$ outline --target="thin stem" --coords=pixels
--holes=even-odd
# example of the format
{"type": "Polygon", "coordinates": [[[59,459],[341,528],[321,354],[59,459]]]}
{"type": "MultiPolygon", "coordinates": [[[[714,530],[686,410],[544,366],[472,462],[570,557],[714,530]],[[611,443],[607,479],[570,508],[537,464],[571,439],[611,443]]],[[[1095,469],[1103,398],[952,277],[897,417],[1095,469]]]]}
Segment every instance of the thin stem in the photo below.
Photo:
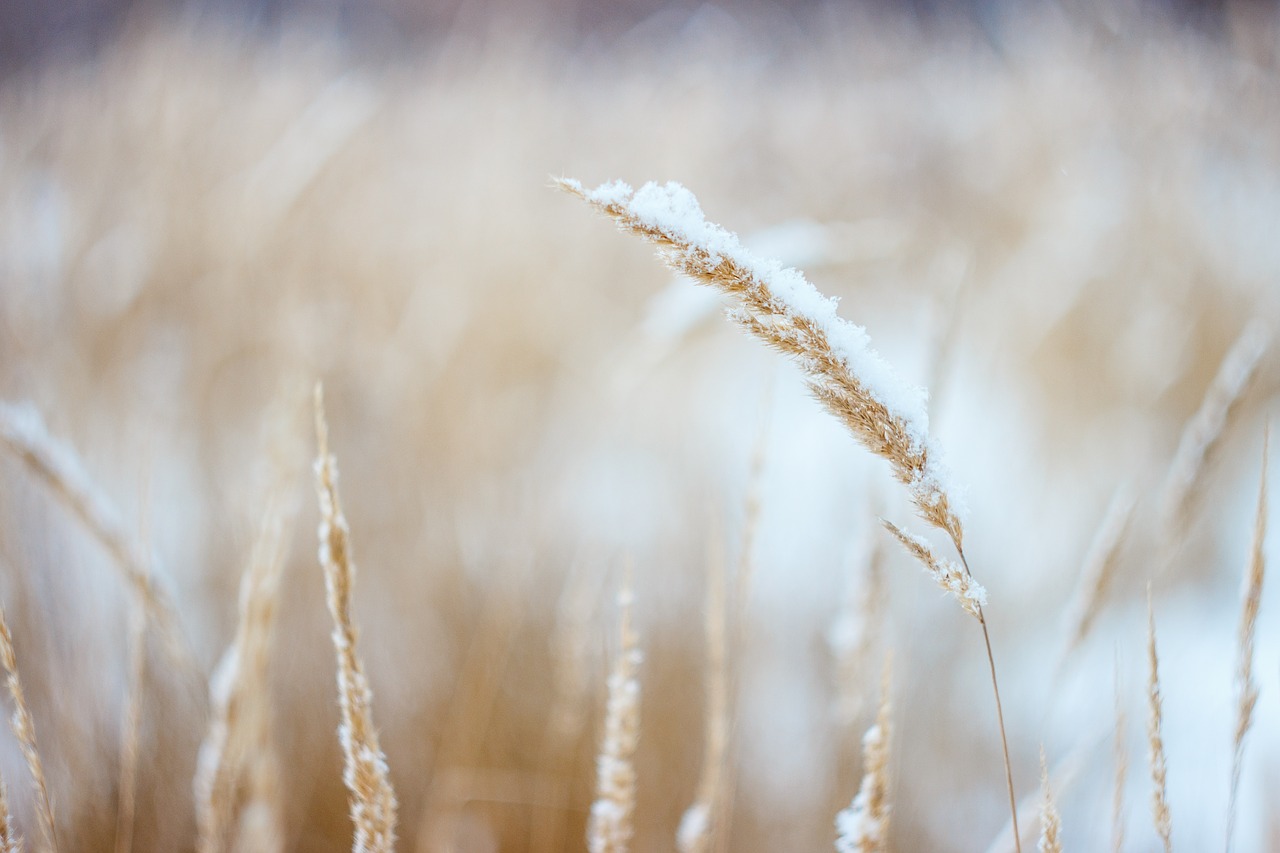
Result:
{"type": "MultiPolygon", "coordinates": [[[[1017,853],[1021,853],[1020,833],[1018,825],[1017,806],[1009,751],[995,664],[987,624],[981,606],[978,606],[978,618],[982,628],[984,642],[990,670],[1002,748],[1015,846],[1017,853]]],[[[957,546],[957,550],[967,575],[972,576],[963,550],[957,546]]]]}

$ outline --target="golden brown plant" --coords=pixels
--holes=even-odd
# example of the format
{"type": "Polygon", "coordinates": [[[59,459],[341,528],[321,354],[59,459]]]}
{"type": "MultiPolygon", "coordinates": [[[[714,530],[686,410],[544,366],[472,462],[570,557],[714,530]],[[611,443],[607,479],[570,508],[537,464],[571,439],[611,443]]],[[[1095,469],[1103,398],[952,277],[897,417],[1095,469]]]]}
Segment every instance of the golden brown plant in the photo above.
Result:
{"type": "Polygon", "coordinates": [[[20,853],[22,846],[21,840],[14,827],[8,803],[7,787],[2,779],[0,779],[0,853],[20,853]]]}
{"type": "Polygon", "coordinates": [[[638,671],[642,658],[637,635],[631,624],[633,596],[629,570],[618,597],[620,646],[609,677],[604,736],[598,753],[596,794],[588,823],[587,842],[590,853],[626,853],[633,835],[637,779],[633,759],[640,735],[640,686],[638,671]]]}
{"type": "Polygon", "coordinates": [[[1252,723],[1253,712],[1258,696],[1258,689],[1253,677],[1254,640],[1265,571],[1264,547],[1267,529],[1267,476],[1269,441],[1269,431],[1264,439],[1259,489],[1248,571],[1242,582],[1242,609],[1238,635],[1237,687],[1238,691],[1237,716],[1233,742],[1233,752],[1227,816],[1226,849],[1231,851],[1233,840],[1237,800],[1243,762],[1245,737],[1252,723]]]}
{"type": "Polygon", "coordinates": [[[891,660],[887,656],[882,677],[880,706],[875,723],[866,733],[863,739],[864,757],[864,773],[860,787],[850,806],[837,815],[836,824],[838,835],[835,845],[838,853],[883,853],[889,849],[888,844],[891,813],[888,765],[891,756],[892,733],[891,660]]]}
{"type": "Polygon", "coordinates": [[[179,628],[177,613],[168,596],[156,582],[152,565],[145,549],[127,535],[116,511],[106,496],[88,476],[72,448],[55,438],[49,433],[39,412],[30,405],[15,405],[0,400],[0,442],[23,461],[27,468],[46,484],[57,497],[80,521],[112,557],[115,564],[144,604],[151,618],[159,628],[171,657],[190,672],[197,671],[188,646],[179,628]]]}
{"type": "Polygon", "coordinates": [[[685,811],[677,833],[677,849],[682,853],[707,853],[711,848],[720,818],[720,802],[724,794],[723,779],[729,735],[728,625],[727,579],[724,555],[717,526],[713,525],[706,562],[706,600],[704,616],[704,629],[707,659],[705,675],[704,747],[701,772],[695,802],[685,811]]]}
{"type": "Polygon", "coordinates": [[[343,780],[350,793],[350,814],[354,826],[353,853],[388,853],[394,848],[397,802],[390,781],[386,758],[381,749],[372,716],[372,694],[356,650],[357,636],[351,612],[351,600],[356,570],[351,551],[349,530],[338,495],[336,461],[329,451],[322,388],[317,384],[314,398],[318,456],[315,467],[321,515],[319,557],[325,576],[328,606],[334,623],[333,640],[337,661],[337,682],[342,721],[339,734],[345,761],[343,780]]]}
{"type": "Polygon", "coordinates": [[[1166,775],[1167,771],[1165,752],[1162,733],[1162,702],[1159,679],[1154,616],[1149,587],[1148,590],[1148,654],[1149,674],[1147,688],[1149,708],[1148,731],[1148,755],[1153,784],[1152,809],[1155,828],[1162,841],[1166,853],[1171,852],[1171,816],[1168,800],[1166,775]]]}
{"type": "Polygon", "coordinates": [[[890,368],[870,346],[865,330],[838,317],[834,301],[822,295],[797,271],[754,257],[743,249],[734,235],[706,221],[693,194],[676,184],[648,184],[637,191],[619,181],[588,191],[575,180],[560,178],[555,184],[613,219],[620,229],[651,242],[671,269],[733,297],[738,309],[732,318],[765,344],[793,358],[805,372],[812,394],[870,450],[888,461],[897,479],[905,485],[922,518],[948,534],[958,549],[962,549],[963,529],[955,495],[929,436],[924,392],[901,383],[890,368]]]}
{"type": "Polygon", "coordinates": [[[278,786],[279,769],[270,734],[271,710],[267,702],[270,690],[269,663],[288,525],[282,507],[282,495],[269,501],[240,584],[238,625],[234,637],[210,679],[211,726],[200,749],[194,786],[197,807],[198,849],[201,853],[220,853],[225,850],[259,850],[269,853],[282,849],[285,843],[278,786]]]}
{"type": "Polygon", "coordinates": [[[1186,424],[1164,482],[1161,493],[1160,516],[1164,537],[1169,547],[1175,547],[1184,538],[1192,504],[1201,485],[1209,458],[1218,444],[1270,341],[1270,334],[1261,320],[1255,320],[1246,327],[1224,357],[1197,411],[1186,424]]]}
{"type": "Polygon", "coordinates": [[[36,794],[36,813],[42,840],[41,850],[57,850],[58,846],[53,808],[42,761],[37,743],[33,719],[26,700],[20,680],[13,641],[4,612],[0,608],[0,664],[6,672],[6,686],[14,704],[14,711],[10,721],[12,729],[18,741],[32,777],[36,794]]]}
{"type": "MultiPolygon", "coordinates": [[[[647,184],[637,191],[619,180],[588,191],[576,180],[561,178],[555,184],[614,220],[619,229],[638,236],[653,244],[669,268],[732,297],[738,307],[731,317],[752,335],[774,349],[792,358],[806,375],[810,392],[870,451],[888,461],[896,478],[905,485],[920,516],[949,535],[961,560],[964,575],[954,578],[942,564],[925,562],[925,568],[954,593],[981,624],[996,706],[1011,817],[1017,825],[1016,795],[989,631],[982,609],[986,593],[972,578],[963,548],[963,529],[956,492],[929,436],[926,391],[903,384],[872,348],[865,330],[838,317],[835,301],[819,293],[798,271],[756,257],[743,249],[736,236],[706,220],[694,195],[679,184],[647,184]]],[[[1015,830],[1016,850],[1021,853],[1020,838],[1015,830]]]]}
{"type": "Polygon", "coordinates": [[[1059,669],[1084,640],[1102,608],[1119,562],[1119,552],[1134,515],[1135,500],[1125,487],[1120,487],[1114,494],[1085,556],[1078,584],[1066,612],[1066,642],[1059,658],[1059,669]]]}
{"type": "Polygon", "coordinates": [[[917,559],[939,586],[953,595],[965,611],[977,619],[982,620],[981,608],[986,602],[986,591],[959,565],[935,554],[927,540],[906,532],[889,521],[882,519],[882,524],[902,545],[911,555],[917,559]]]}
{"type": "Polygon", "coordinates": [[[1112,853],[1122,853],[1124,847],[1125,821],[1124,806],[1124,790],[1128,766],[1128,758],[1126,732],[1127,721],[1122,701],[1119,680],[1119,668],[1117,663],[1115,681],[1115,724],[1113,752],[1114,764],[1112,807],[1112,853]]]}
{"type": "Polygon", "coordinates": [[[129,853],[133,848],[137,798],[138,774],[142,715],[145,699],[147,667],[147,630],[149,622],[144,600],[135,593],[132,597],[129,618],[129,661],[126,700],[121,718],[119,788],[114,850],[118,853],[129,853]]]}
{"type": "Polygon", "coordinates": [[[1043,794],[1041,813],[1041,832],[1037,848],[1040,853],[1062,853],[1062,847],[1059,835],[1061,831],[1061,821],[1054,801],[1052,789],[1050,783],[1048,767],[1043,746],[1041,746],[1040,753],[1041,781],[1043,794]]]}

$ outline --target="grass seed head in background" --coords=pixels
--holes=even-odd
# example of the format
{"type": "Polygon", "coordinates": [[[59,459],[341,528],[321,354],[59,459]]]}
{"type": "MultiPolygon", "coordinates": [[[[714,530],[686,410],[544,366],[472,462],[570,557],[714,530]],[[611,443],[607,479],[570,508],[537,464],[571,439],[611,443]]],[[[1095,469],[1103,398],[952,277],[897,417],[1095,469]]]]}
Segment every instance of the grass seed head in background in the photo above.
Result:
{"type": "Polygon", "coordinates": [[[591,809],[587,832],[587,845],[590,853],[626,853],[635,831],[634,820],[637,780],[634,758],[640,735],[640,686],[638,671],[642,658],[638,637],[631,623],[634,595],[629,568],[618,596],[620,645],[609,677],[603,740],[597,758],[596,797],[591,809]]]}
{"type": "Polygon", "coordinates": [[[352,853],[389,853],[394,849],[397,802],[390,781],[386,758],[381,749],[372,716],[372,694],[356,649],[357,635],[351,612],[351,601],[356,571],[351,552],[349,532],[338,494],[336,461],[329,451],[322,388],[317,384],[314,396],[318,456],[315,467],[321,515],[319,557],[325,576],[328,606],[335,626],[332,635],[337,661],[337,679],[342,721],[339,732],[345,763],[343,779],[350,793],[350,812],[355,829],[352,853]]]}
{"type": "Polygon", "coordinates": [[[881,687],[881,701],[875,722],[863,737],[864,773],[860,787],[850,806],[837,814],[836,825],[838,836],[834,846],[839,853],[887,853],[891,813],[888,764],[891,756],[892,732],[891,658],[886,656],[881,687]]]}
{"type": "Polygon", "coordinates": [[[19,677],[16,656],[11,633],[4,612],[0,609],[0,664],[5,671],[7,688],[15,707],[10,722],[30,772],[36,793],[36,811],[42,842],[38,849],[42,851],[56,851],[58,847],[55,819],[42,759],[37,745],[34,724],[19,677]]]}
{"type": "Polygon", "coordinates": [[[1267,528],[1267,473],[1269,454],[1269,428],[1264,438],[1259,489],[1248,571],[1242,582],[1242,609],[1238,635],[1238,661],[1236,678],[1238,694],[1227,817],[1226,850],[1232,850],[1238,796],[1243,763],[1245,738],[1252,724],[1253,713],[1258,697],[1258,688],[1253,676],[1254,644],[1266,565],[1264,551],[1267,528]]]}
{"type": "Polygon", "coordinates": [[[1163,844],[1165,853],[1171,853],[1171,813],[1168,800],[1167,769],[1163,732],[1163,719],[1162,700],[1158,669],[1159,660],[1157,651],[1155,624],[1150,587],[1148,587],[1148,632],[1147,655],[1149,669],[1147,687],[1147,695],[1149,708],[1148,727],[1148,757],[1153,786],[1151,803],[1154,826],[1163,844]]]}
{"type": "Polygon", "coordinates": [[[1063,848],[1059,837],[1061,829],[1061,820],[1054,800],[1045,753],[1042,745],[1040,753],[1041,783],[1042,787],[1041,832],[1037,847],[1038,853],[1062,853],[1063,848]]]}

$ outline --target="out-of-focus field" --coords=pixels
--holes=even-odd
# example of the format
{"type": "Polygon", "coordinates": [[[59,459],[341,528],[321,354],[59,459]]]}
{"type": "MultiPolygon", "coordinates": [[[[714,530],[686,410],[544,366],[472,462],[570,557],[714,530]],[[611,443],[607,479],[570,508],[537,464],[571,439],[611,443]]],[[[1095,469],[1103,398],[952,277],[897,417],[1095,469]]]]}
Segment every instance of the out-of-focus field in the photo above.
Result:
{"type": "MultiPolygon", "coordinates": [[[[135,849],[193,849],[195,756],[208,727],[206,678],[235,631],[238,584],[273,485],[283,484],[293,516],[271,658],[270,706],[289,850],[341,850],[350,846],[329,622],[317,554],[310,388],[322,380],[356,556],[355,621],[400,809],[400,850],[581,850],[624,567],[632,566],[643,666],[635,851],[668,849],[697,785],[703,742],[705,584],[709,559],[750,576],[733,640],[732,812],[719,844],[732,851],[830,849],[834,817],[859,788],[859,739],[875,714],[882,649],[894,653],[893,848],[902,851],[983,851],[1009,816],[981,631],[880,530],[875,517],[915,523],[897,483],[807,396],[798,371],[724,322],[714,298],[670,277],[647,249],[550,187],[548,178],[678,180],[749,247],[804,270],[909,381],[932,387],[932,429],[969,496],[966,555],[985,588],[1018,791],[1038,789],[1038,748],[1081,769],[1058,793],[1068,850],[1104,850],[1110,837],[1116,689],[1128,716],[1127,849],[1155,849],[1146,758],[1146,583],[1153,583],[1175,845],[1212,850],[1223,840],[1235,713],[1236,635],[1266,428],[1280,375],[1268,349],[1198,476],[1185,522],[1161,527],[1160,496],[1180,437],[1231,345],[1252,320],[1280,330],[1280,31],[1271,18],[1239,12],[1211,35],[1126,11],[1048,13],[924,30],[889,16],[743,17],[709,7],[659,15],[621,38],[588,39],[570,52],[514,35],[439,40],[414,58],[370,59],[299,27],[269,40],[205,23],[138,26],[93,60],[51,59],[0,86],[0,399],[32,402],[151,550],[199,661],[182,672],[152,637],[142,692],[135,849]],[[1065,615],[1091,541],[1118,488],[1136,500],[1112,587],[1085,642],[1064,661],[1065,615]],[[886,588],[871,620],[859,604],[869,540],[880,550],[886,588]],[[758,526],[744,534],[757,456],[758,526]]],[[[109,556],[15,454],[0,454],[0,587],[52,792],[62,850],[110,849],[117,832],[122,730],[129,691],[131,598],[109,556]]],[[[1262,598],[1256,665],[1260,697],[1244,757],[1236,851],[1280,850],[1273,791],[1280,772],[1280,580],[1262,598]]],[[[19,829],[38,839],[23,757],[6,731],[0,762],[19,829]]]]}

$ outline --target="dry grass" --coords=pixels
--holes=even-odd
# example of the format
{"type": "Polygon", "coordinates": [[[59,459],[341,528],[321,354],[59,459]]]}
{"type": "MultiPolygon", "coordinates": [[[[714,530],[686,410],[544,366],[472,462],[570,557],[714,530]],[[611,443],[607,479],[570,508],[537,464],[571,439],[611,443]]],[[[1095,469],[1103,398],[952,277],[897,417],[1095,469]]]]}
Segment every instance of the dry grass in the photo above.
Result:
{"type": "Polygon", "coordinates": [[[1047,761],[1042,747],[1040,756],[1041,782],[1043,797],[1041,806],[1040,821],[1041,829],[1037,849],[1041,853],[1062,853],[1063,848],[1060,837],[1061,829],[1061,819],[1054,798],[1050,782],[1047,761]]]}
{"type": "Polygon", "coordinates": [[[1259,490],[1248,571],[1242,584],[1242,605],[1238,636],[1238,661],[1236,678],[1238,691],[1236,724],[1234,730],[1231,777],[1227,815],[1226,850],[1232,849],[1243,760],[1245,738],[1252,724],[1253,714],[1258,698],[1258,688],[1253,675],[1254,647],[1266,562],[1263,550],[1267,531],[1267,480],[1269,437],[1269,429],[1263,447],[1259,490]]]}
{"type": "Polygon", "coordinates": [[[1157,651],[1154,612],[1148,591],[1148,623],[1147,654],[1149,669],[1147,685],[1148,711],[1148,761],[1153,787],[1151,801],[1154,826],[1166,853],[1172,850],[1172,824],[1167,785],[1167,765],[1163,733],[1163,709],[1158,668],[1159,660],[1157,651]]]}
{"type": "Polygon", "coordinates": [[[609,678],[603,737],[597,760],[596,796],[592,806],[586,841],[590,853],[627,853],[633,837],[637,789],[637,776],[634,759],[641,731],[639,666],[642,660],[638,637],[632,625],[633,591],[629,568],[618,596],[619,620],[619,646],[609,678]]]}
{"type": "MultiPolygon", "coordinates": [[[[328,605],[334,624],[333,641],[337,662],[338,697],[343,719],[339,734],[345,761],[343,780],[350,793],[350,814],[355,830],[352,849],[361,853],[383,853],[394,849],[397,802],[390,781],[386,758],[381,749],[372,716],[372,694],[357,649],[357,635],[352,616],[352,597],[355,575],[348,527],[338,494],[336,462],[329,449],[322,390],[318,385],[315,392],[315,419],[318,453],[315,467],[322,520],[319,530],[320,546],[319,555],[325,578],[328,605]]],[[[215,820],[209,822],[210,830],[215,829],[215,820]]]]}
{"type": "Polygon", "coordinates": [[[880,704],[875,723],[863,736],[864,773],[859,790],[849,807],[836,816],[837,837],[836,848],[839,853],[883,853],[889,849],[889,835],[891,818],[890,785],[888,765],[892,754],[892,736],[891,659],[887,657],[882,677],[880,704]]]}
{"type": "MultiPolygon", "coordinates": [[[[0,584],[63,850],[292,849],[336,853],[353,845],[330,619],[313,539],[282,537],[277,594],[241,595],[263,527],[276,513],[269,418],[283,376],[325,381],[333,440],[341,448],[343,513],[359,541],[359,669],[376,694],[377,745],[394,771],[398,850],[543,853],[583,847],[595,792],[613,638],[609,567],[635,556],[634,628],[646,645],[629,849],[668,849],[699,790],[715,787],[712,850],[830,849],[833,817],[860,786],[859,736],[873,724],[880,652],[895,654],[892,850],[985,850],[1010,818],[974,626],[874,521],[889,517],[965,573],[952,533],[998,609],[989,633],[1011,701],[1003,710],[1024,850],[1035,846],[1037,751],[1080,758],[1075,785],[1050,777],[1071,846],[1112,850],[1114,825],[1129,829],[1123,847],[1153,846],[1143,779],[1116,780],[1098,733],[1112,730],[1113,652],[1141,642],[1144,580],[1154,576],[1171,844],[1188,851],[1222,844],[1225,802],[1197,793],[1195,779],[1228,780],[1242,695],[1230,687],[1241,657],[1239,582],[1259,481],[1256,447],[1279,390],[1276,353],[1241,330],[1280,327],[1274,235],[1280,83],[1273,14],[1233,7],[1211,33],[1113,7],[1002,11],[982,23],[926,24],[851,8],[744,12],[732,4],[666,12],[631,32],[568,45],[534,35],[442,33],[397,54],[283,23],[273,36],[218,27],[207,19],[138,24],[97,54],[60,57],[0,82],[0,398],[32,401],[39,419],[5,407],[0,472],[0,584]],[[906,385],[930,386],[928,428],[823,360],[822,340],[747,292],[694,287],[545,187],[547,173],[682,180],[758,254],[797,268],[867,331],[906,385]],[[726,727],[717,735],[718,666],[707,666],[706,551],[712,538],[726,548],[726,727]],[[756,298],[745,324],[808,359],[797,368],[715,314],[756,298]],[[946,509],[928,496],[937,445],[968,490],[968,515],[944,476],[946,509]],[[878,537],[879,582],[845,564],[860,530],[878,537]],[[919,510],[946,536],[902,522],[919,510]],[[146,636],[131,639],[139,600],[146,636]]],[[[1259,655],[1235,801],[1234,850],[1256,853],[1275,847],[1267,794],[1276,769],[1279,674],[1259,655]]],[[[0,738],[13,836],[41,845],[40,816],[17,738],[0,738]]],[[[277,495],[307,530],[323,521],[308,486],[294,476],[277,495]]],[[[1277,644],[1273,585],[1263,585],[1253,629],[1256,656],[1277,644]]],[[[1146,693],[1146,655],[1120,659],[1121,707],[1146,693]]],[[[281,446],[287,471],[307,466],[315,447],[293,434],[281,446]]]]}

